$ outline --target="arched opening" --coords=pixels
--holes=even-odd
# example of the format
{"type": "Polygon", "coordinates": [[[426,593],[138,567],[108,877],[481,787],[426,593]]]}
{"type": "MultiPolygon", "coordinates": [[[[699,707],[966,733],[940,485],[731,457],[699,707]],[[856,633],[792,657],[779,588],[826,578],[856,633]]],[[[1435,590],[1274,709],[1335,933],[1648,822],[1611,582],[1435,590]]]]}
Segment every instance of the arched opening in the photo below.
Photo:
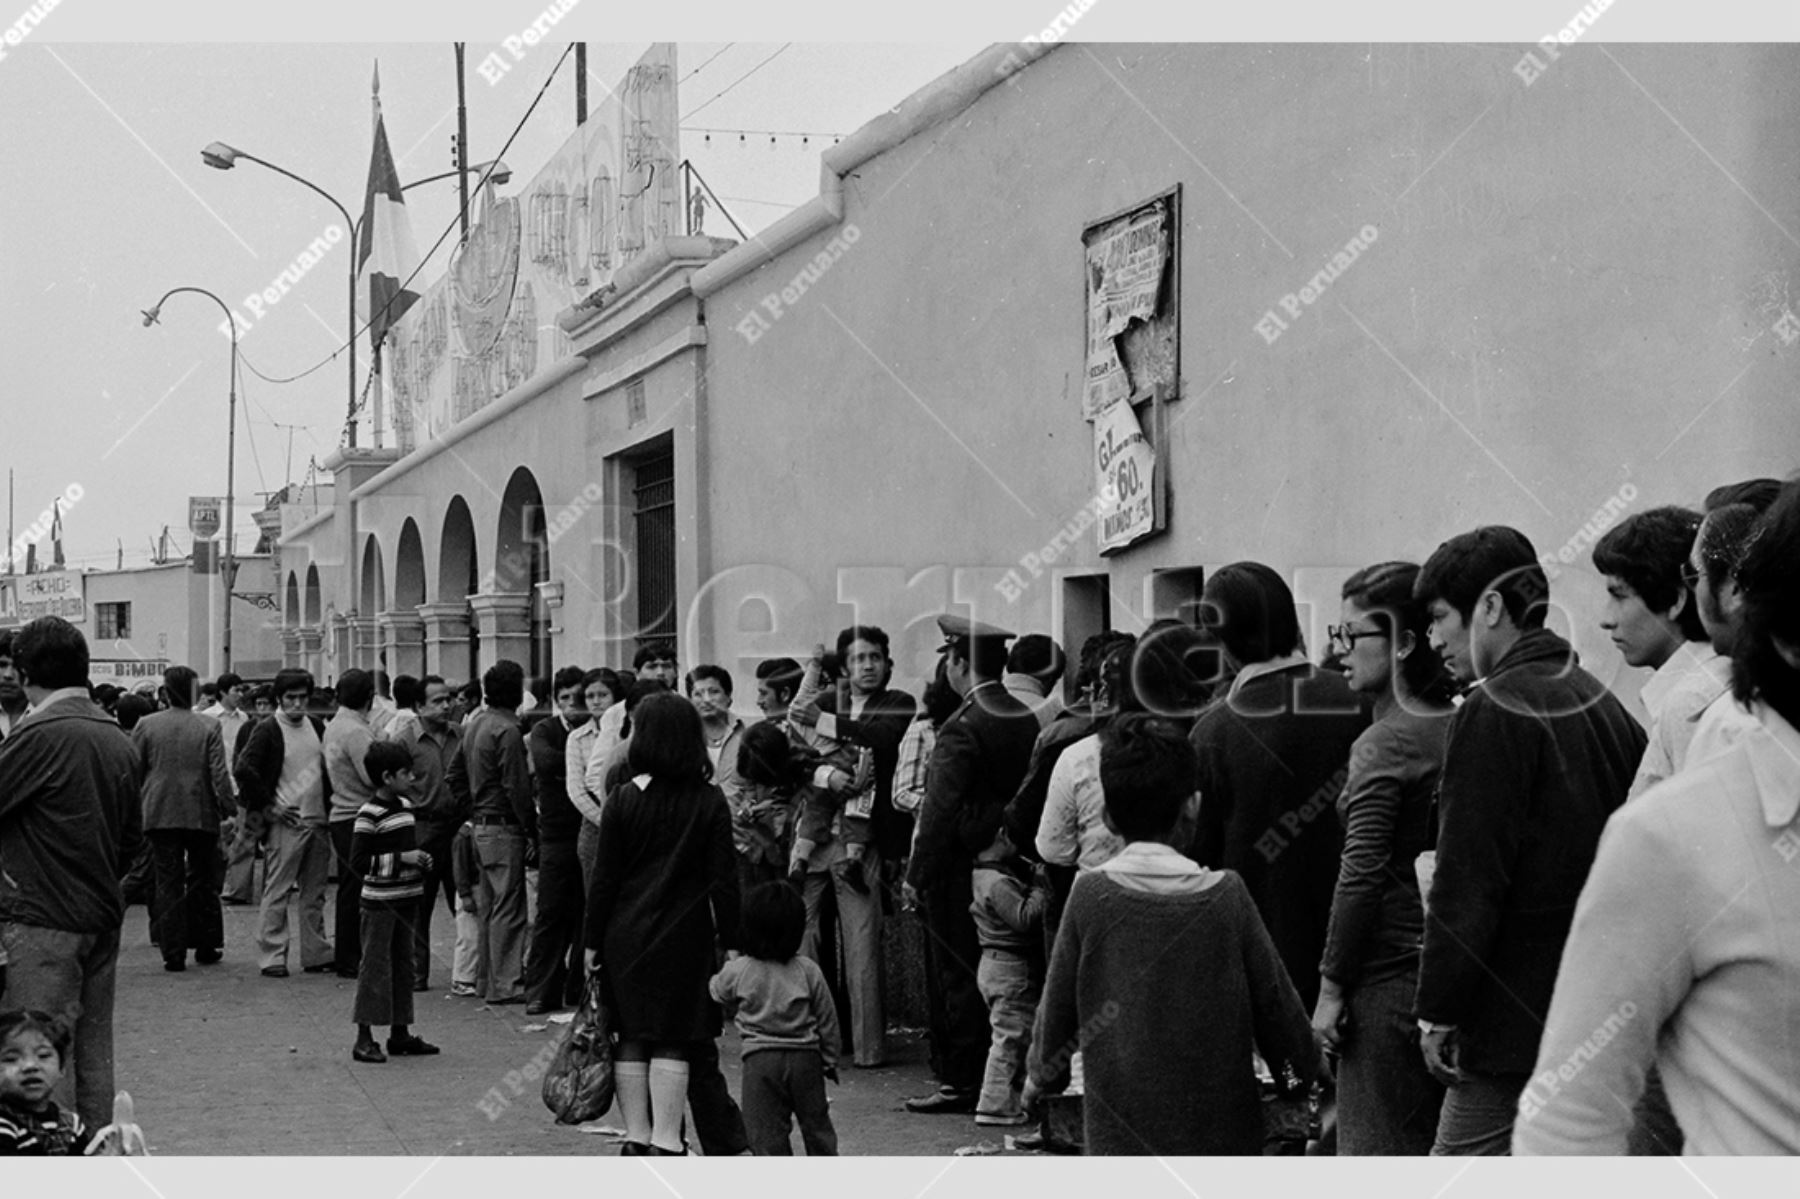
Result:
{"type": "Polygon", "coordinates": [[[292,627],[303,624],[298,576],[291,570],[287,576],[284,596],[283,613],[284,626],[292,627]]]}
{"type": "Polygon", "coordinates": [[[426,602],[426,579],[421,537],[416,522],[409,517],[402,526],[397,552],[394,587],[394,608],[408,613],[426,602]]]}
{"type": "Polygon", "coordinates": [[[304,604],[305,624],[316,627],[321,624],[321,591],[319,573],[316,564],[309,564],[304,589],[304,604]]]}
{"type": "MultiPolygon", "coordinates": [[[[444,603],[464,602],[479,588],[478,553],[474,526],[468,503],[458,494],[451,499],[445,514],[440,543],[437,589],[437,600],[444,603]]],[[[479,633],[472,618],[469,623],[468,654],[464,676],[472,679],[479,677],[479,633]]],[[[445,674],[450,673],[447,660],[445,674]]]]}
{"type": "Polygon", "coordinates": [[[359,614],[362,619],[369,620],[385,609],[386,591],[382,559],[379,543],[373,534],[365,538],[360,577],[359,614]]]}
{"type": "Polygon", "coordinates": [[[535,477],[527,467],[514,470],[503,495],[496,536],[494,586],[496,592],[524,592],[530,596],[530,652],[526,670],[531,678],[549,673],[551,667],[550,626],[549,613],[537,585],[549,579],[548,544],[543,499],[535,477]]]}

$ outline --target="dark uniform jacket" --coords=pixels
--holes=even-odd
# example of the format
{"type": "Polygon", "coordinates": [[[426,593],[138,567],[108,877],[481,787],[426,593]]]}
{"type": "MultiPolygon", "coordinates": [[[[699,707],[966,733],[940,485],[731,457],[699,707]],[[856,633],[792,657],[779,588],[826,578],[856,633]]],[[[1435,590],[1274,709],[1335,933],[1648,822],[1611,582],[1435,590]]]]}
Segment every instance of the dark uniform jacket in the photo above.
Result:
{"type": "Polygon", "coordinates": [[[969,873],[976,855],[989,846],[1000,827],[1005,807],[1017,791],[1025,775],[1040,728],[1033,710],[994,681],[986,681],[971,689],[961,706],[940,727],[927,775],[926,793],[918,813],[918,827],[906,880],[921,892],[956,872],[969,873]]]}

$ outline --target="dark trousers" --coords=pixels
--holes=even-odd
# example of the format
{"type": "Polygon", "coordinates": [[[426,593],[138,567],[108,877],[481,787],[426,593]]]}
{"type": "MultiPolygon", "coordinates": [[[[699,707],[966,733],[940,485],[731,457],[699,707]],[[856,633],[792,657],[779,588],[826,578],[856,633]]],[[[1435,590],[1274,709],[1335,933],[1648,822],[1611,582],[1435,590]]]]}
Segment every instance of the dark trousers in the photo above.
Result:
{"type": "Polygon", "coordinates": [[[1529,1075],[1489,1075],[1464,1072],[1459,1081],[1447,1088],[1431,1153],[1435,1156],[1510,1156],[1513,1129],[1520,1097],[1529,1081],[1529,1075]]]}
{"type": "Polygon", "coordinates": [[[576,839],[539,842],[537,904],[528,950],[525,979],[527,1003],[542,1003],[552,1007],[578,1004],[583,974],[581,933],[585,903],[582,872],[578,857],[576,839]]]}
{"type": "Polygon", "coordinates": [[[116,927],[103,933],[80,933],[0,921],[0,957],[10,958],[4,990],[0,990],[0,1010],[21,1009],[45,1011],[72,1032],[72,1046],[63,1056],[61,1078],[53,1095],[64,1108],[74,1107],[91,1131],[111,1121],[114,1102],[114,1011],[120,932],[116,927]]]}
{"type": "Polygon", "coordinates": [[[982,1083],[990,1037],[987,1007],[979,991],[977,973],[981,954],[977,932],[970,909],[972,898],[971,871],[967,866],[952,866],[944,878],[922,897],[928,935],[931,988],[930,1038],[932,1067],[942,1087],[975,1092],[982,1083]]]}
{"type": "Polygon", "coordinates": [[[452,866],[452,849],[455,832],[455,826],[438,827],[420,822],[416,828],[418,847],[431,855],[433,866],[424,876],[424,892],[419,901],[413,924],[413,977],[417,985],[427,984],[430,976],[432,911],[441,890],[453,921],[456,913],[452,866]]]}
{"type": "Polygon", "coordinates": [[[412,983],[414,907],[409,904],[390,906],[362,905],[358,913],[361,939],[365,951],[360,962],[354,1004],[354,1021],[360,1025],[410,1026],[415,1018],[412,983]]]}
{"type": "Polygon", "coordinates": [[[738,1156],[750,1148],[744,1115],[732,1097],[720,1066],[720,1059],[716,1040],[705,1040],[689,1045],[687,1058],[689,1065],[688,1102],[692,1115],[695,1133],[705,1156],[738,1156]]]}
{"type": "Polygon", "coordinates": [[[743,1055],[742,1066],[743,1115],[752,1151],[756,1156],[791,1156],[790,1129],[797,1117],[807,1156],[837,1156],[837,1137],[829,1115],[821,1054],[815,1049],[765,1049],[743,1055]]]}
{"type": "Polygon", "coordinates": [[[219,896],[221,879],[217,832],[181,829],[157,829],[146,833],[152,848],[155,882],[153,914],[159,947],[166,961],[184,961],[188,950],[219,952],[223,944],[223,920],[219,896]]]}
{"type": "Polygon", "coordinates": [[[329,833],[336,883],[334,933],[335,963],[339,974],[357,972],[361,956],[361,877],[351,867],[350,859],[354,822],[353,818],[329,822],[329,833]]]}
{"type": "Polygon", "coordinates": [[[1421,1156],[1429,1154],[1436,1136],[1445,1087],[1431,1076],[1423,1061],[1417,1024],[1411,1013],[1417,982],[1416,969],[1389,978],[1363,983],[1351,991],[1348,1001],[1349,1020],[1337,1077],[1337,1154],[1345,1156],[1421,1156]]]}

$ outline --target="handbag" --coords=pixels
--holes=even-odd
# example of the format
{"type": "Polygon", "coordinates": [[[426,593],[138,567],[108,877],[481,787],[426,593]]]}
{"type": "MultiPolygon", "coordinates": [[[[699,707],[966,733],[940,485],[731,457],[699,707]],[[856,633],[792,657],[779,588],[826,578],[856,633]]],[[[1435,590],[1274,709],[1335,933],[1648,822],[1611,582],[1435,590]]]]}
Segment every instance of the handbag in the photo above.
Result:
{"type": "Polygon", "coordinates": [[[544,1076],[541,1095],[559,1124],[580,1124],[602,1117],[613,1104],[614,1080],[610,1023],[602,991],[599,971],[590,972],[580,1005],[544,1076]]]}

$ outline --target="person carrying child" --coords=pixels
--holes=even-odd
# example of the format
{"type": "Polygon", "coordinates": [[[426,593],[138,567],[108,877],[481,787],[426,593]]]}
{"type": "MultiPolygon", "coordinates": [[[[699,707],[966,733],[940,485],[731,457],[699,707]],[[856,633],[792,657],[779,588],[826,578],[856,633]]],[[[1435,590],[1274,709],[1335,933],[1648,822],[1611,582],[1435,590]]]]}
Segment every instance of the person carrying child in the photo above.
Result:
{"type": "Polygon", "coordinates": [[[982,951],[976,975],[979,991],[988,1008],[993,1037],[974,1118],[977,1125],[1014,1126],[1029,1122],[1021,1101],[1028,1052],[1045,972],[1042,926],[1049,900],[1048,882],[1040,868],[1035,870],[1022,858],[1002,828],[991,846],[976,858],[972,874],[973,914],[982,951]]]}
{"type": "Polygon", "coordinates": [[[1191,819],[1196,755],[1179,724],[1153,715],[1121,715],[1100,734],[1100,771],[1107,823],[1128,842],[1123,852],[1075,879],[1049,964],[1026,1086],[1026,1108],[1068,1086],[1071,1057],[1079,1049],[1084,1063],[1084,1151],[1091,1155],[1261,1155],[1264,1147],[1263,1111],[1253,1055],[1259,1054],[1289,1093],[1310,1085],[1323,1066],[1308,1015],[1244,883],[1234,871],[1205,869],[1174,849],[1191,819]]]}
{"type": "Polygon", "coordinates": [[[768,881],[751,890],[743,903],[739,955],[733,955],[709,984],[710,994],[735,1020],[742,1038],[742,1109],[752,1152],[759,1156],[791,1156],[790,1127],[797,1117],[807,1156],[837,1156],[837,1141],[825,1092],[825,1079],[837,1082],[838,1029],[835,1005],[818,964],[798,952],[805,924],[804,904],[790,885],[768,881]]]}
{"type": "MultiPolygon", "coordinates": [[[[64,1110],[52,1099],[70,1046],[70,1031],[42,1011],[15,1010],[0,1013],[0,1156],[83,1156],[96,1135],[74,1110],[64,1110]]],[[[108,1145],[97,1152],[117,1152],[108,1145]]]]}
{"type": "Polygon", "coordinates": [[[373,795],[358,809],[351,838],[350,869],[362,879],[360,925],[362,947],[354,1009],[357,1037],[351,1056],[358,1062],[381,1063],[387,1060],[371,1033],[374,1025],[390,1025],[387,1053],[397,1056],[437,1055],[439,1049],[409,1030],[413,1019],[413,924],[431,862],[430,854],[417,848],[414,815],[405,797],[415,786],[411,752],[394,742],[376,741],[366,749],[362,765],[373,786],[373,795]]]}

